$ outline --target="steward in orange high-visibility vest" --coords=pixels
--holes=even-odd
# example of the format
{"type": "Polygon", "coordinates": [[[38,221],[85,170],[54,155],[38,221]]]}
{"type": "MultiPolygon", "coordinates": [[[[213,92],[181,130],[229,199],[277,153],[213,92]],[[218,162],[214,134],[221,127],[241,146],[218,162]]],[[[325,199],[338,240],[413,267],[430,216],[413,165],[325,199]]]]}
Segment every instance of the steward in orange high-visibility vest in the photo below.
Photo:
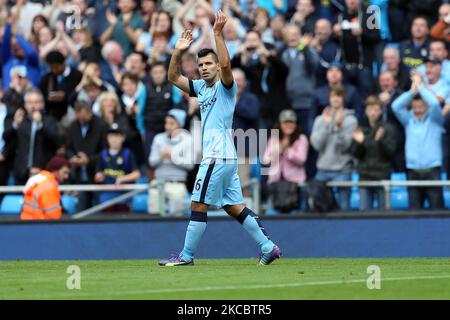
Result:
{"type": "Polygon", "coordinates": [[[37,174],[29,178],[25,186],[24,193],[24,202],[21,214],[21,220],[33,220],[56,219],[60,219],[62,214],[61,199],[58,182],[64,182],[68,177],[70,170],[70,165],[69,161],[61,157],[55,156],[48,162],[46,169],[41,171],[37,174]]]}

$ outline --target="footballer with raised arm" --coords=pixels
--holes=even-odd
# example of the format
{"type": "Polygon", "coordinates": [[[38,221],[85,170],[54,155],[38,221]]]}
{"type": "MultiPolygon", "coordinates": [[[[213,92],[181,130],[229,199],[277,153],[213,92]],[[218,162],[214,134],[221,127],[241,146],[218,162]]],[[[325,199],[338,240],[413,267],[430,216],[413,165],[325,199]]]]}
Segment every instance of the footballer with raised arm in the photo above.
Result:
{"type": "Polygon", "coordinates": [[[168,79],[175,85],[192,96],[198,98],[201,114],[203,156],[193,190],[190,221],[186,233],[184,247],[179,256],[159,262],[163,266],[185,266],[194,264],[194,256],[207,225],[207,213],[209,206],[223,208],[228,214],[236,219],[260,246],[261,250],[259,263],[266,266],[281,257],[281,249],[271,241],[255,213],[244,205],[240,181],[237,171],[237,156],[232,137],[232,122],[237,96],[237,85],[233,78],[229,54],[222,35],[222,30],[228,19],[220,10],[215,17],[215,22],[213,27],[217,53],[210,49],[203,49],[198,52],[198,64],[201,80],[191,80],[181,74],[181,54],[188,49],[192,41],[192,31],[186,30],[176,44],[169,66],[168,79]]]}

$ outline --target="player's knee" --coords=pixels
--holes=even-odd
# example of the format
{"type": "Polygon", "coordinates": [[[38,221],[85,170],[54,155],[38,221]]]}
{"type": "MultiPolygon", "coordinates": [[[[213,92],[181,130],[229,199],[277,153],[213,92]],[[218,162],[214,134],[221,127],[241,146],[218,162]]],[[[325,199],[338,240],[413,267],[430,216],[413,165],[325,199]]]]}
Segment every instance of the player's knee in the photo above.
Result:
{"type": "Polygon", "coordinates": [[[208,205],[201,203],[192,201],[191,206],[192,211],[201,212],[205,212],[205,214],[208,210],[208,205]]]}
{"type": "Polygon", "coordinates": [[[239,216],[242,211],[244,210],[245,206],[243,205],[225,205],[223,209],[225,210],[227,214],[235,218],[239,216]]]}

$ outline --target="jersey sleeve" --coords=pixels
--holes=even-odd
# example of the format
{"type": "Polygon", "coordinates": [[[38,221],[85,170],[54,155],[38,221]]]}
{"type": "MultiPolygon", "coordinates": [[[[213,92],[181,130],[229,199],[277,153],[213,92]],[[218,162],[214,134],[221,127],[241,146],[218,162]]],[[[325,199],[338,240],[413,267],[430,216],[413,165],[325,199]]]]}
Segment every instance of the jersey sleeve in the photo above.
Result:
{"type": "Polygon", "coordinates": [[[228,87],[221,81],[220,82],[224,92],[227,95],[233,96],[237,95],[237,84],[235,80],[233,80],[232,86],[228,87]]]}
{"type": "Polygon", "coordinates": [[[195,80],[189,79],[189,85],[190,91],[189,95],[192,97],[197,97],[200,89],[200,85],[202,81],[200,80],[195,80]]]}

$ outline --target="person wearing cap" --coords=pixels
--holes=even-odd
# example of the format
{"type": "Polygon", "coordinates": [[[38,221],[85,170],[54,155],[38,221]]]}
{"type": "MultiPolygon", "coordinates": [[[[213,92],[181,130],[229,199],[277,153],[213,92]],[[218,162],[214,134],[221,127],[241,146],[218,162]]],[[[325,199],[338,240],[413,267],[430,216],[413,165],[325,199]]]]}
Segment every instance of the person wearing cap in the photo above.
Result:
{"type": "Polygon", "coordinates": [[[443,106],[446,100],[450,93],[450,87],[442,77],[441,79],[442,64],[442,60],[437,57],[431,56],[427,56],[424,61],[425,69],[425,76],[423,76],[420,70],[416,70],[412,71],[412,75],[416,73],[422,78],[424,83],[427,84],[428,89],[434,94],[439,101],[440,105],[443,106]]]}
{"type": "MultiPolygon", "coordinates": [[[[140,178],[140,172],[137,166],[135,156],[131,150],[123,147],[126,137],[120,126],[114,122],[107,131],[107,139],[108,147],[102,150],[100,156],[97,160],[96,167],[96,173],[94,179],[96,183],[107,184],[114,184],[118,185],[123,184],[133,183],[140,178]]],[[[126,200],[118,204],[108,208],[104,211],[114,211],[125,212],[129,210],[129,200],[126,200]]],[[[100,203],[107,201],[122,194],[122,192],[102,192],[99,196],[100,203]]]]}
{"type": "MultiPolygon", "coordinates": [[[[447,42],[440,40],[432,40],[430,44],[430,49],[428,58],[431,57],[435,58],[441,61],[441,71],[440,78],[448,85],[450,85],[450,61],[448,58],[449,53],[448,46],[447,42]]],[[[426,78],[426,65],[425,61],[429,59],[425,59],[424,63],[417,68],[421,73],[426,78]]]]}
{"type": "Polygon", "coordinates": [[[70,164],[68,160],[62,157],[55,156],[47,163],[46,168],[30,178],[27,182],[24,189],[24,202],[20,218],[22,220],[55,220],[60,219],[62,214],[61,197],[58,183],[63,183],[68,179],[70,171],[70,164]]]}
{"type": "MultiPolygon", "coordinates": [[[[444,118],[438,98],[426,85],[420,73],[416,72],[412,76],[412,84],[411,89],[398,97],[392,104],[392,109],[398,119],[405,129],[406,140],[405,147],[406,164],[408,180],[441,180],[441,169],[443,157],[442,140],[444,129],[444,118]]],[[[415,187],[408,188],[410,210],[413,209],[419,210],[424,208],[425,200],[428,199],[430,209],[443,209],[443,192],[442,188],[436,187],[429,187],[425,188],[415,187]]]]}
{"type": "Polygon", "coordinates": [[[4,94],[3,100],[8,107],[9,111],[15,112],[18,108],[23,107],[24,103],[24,96],[26,91],[31,89],[33,86],[28,79],[28,73],[26,67],[22,65],[20,65],[11,69],[10,74],[11,81],[10,85],[8,89],[4,94]]]}
{"type": "MultiPolygon", "coordinates": [[[[184,202],[187,192],[186,183],[188,172],[194,168],[194,157],[193,141],[190,133],[183,129],[187,116],[185,111],[180,109],[171,109],[168,113],[165,119],[165,132],[157,134],[154,139],[148,161],[150,166],[155,169],[155,175],[152,183],[164,182],[165,195],[168,200],[170,214],[181,214],[184,209],[184,202]]],[[[149,213],[157,213],[164,214],[160,210],[158,203],[159,193],[157,189],[152,188],[150,191],[149,204],[148,202],[149,213]]]]}
{"type": "Polygon", "coordinates": [[[278,123],[274,128],[279,130],[279,136],[274,139],[272,137],[269,141],[263,157],[263,163],[270,163],[268,182],[269,186],[283,179],[290,182],[297,183],[302,183],[306,181],[306,174],[305,165],[308,155],[309,143],[307,138],[298,124],[298,120],[295,111],[288,109],[284,109],[279,116],[278,123]]]}

